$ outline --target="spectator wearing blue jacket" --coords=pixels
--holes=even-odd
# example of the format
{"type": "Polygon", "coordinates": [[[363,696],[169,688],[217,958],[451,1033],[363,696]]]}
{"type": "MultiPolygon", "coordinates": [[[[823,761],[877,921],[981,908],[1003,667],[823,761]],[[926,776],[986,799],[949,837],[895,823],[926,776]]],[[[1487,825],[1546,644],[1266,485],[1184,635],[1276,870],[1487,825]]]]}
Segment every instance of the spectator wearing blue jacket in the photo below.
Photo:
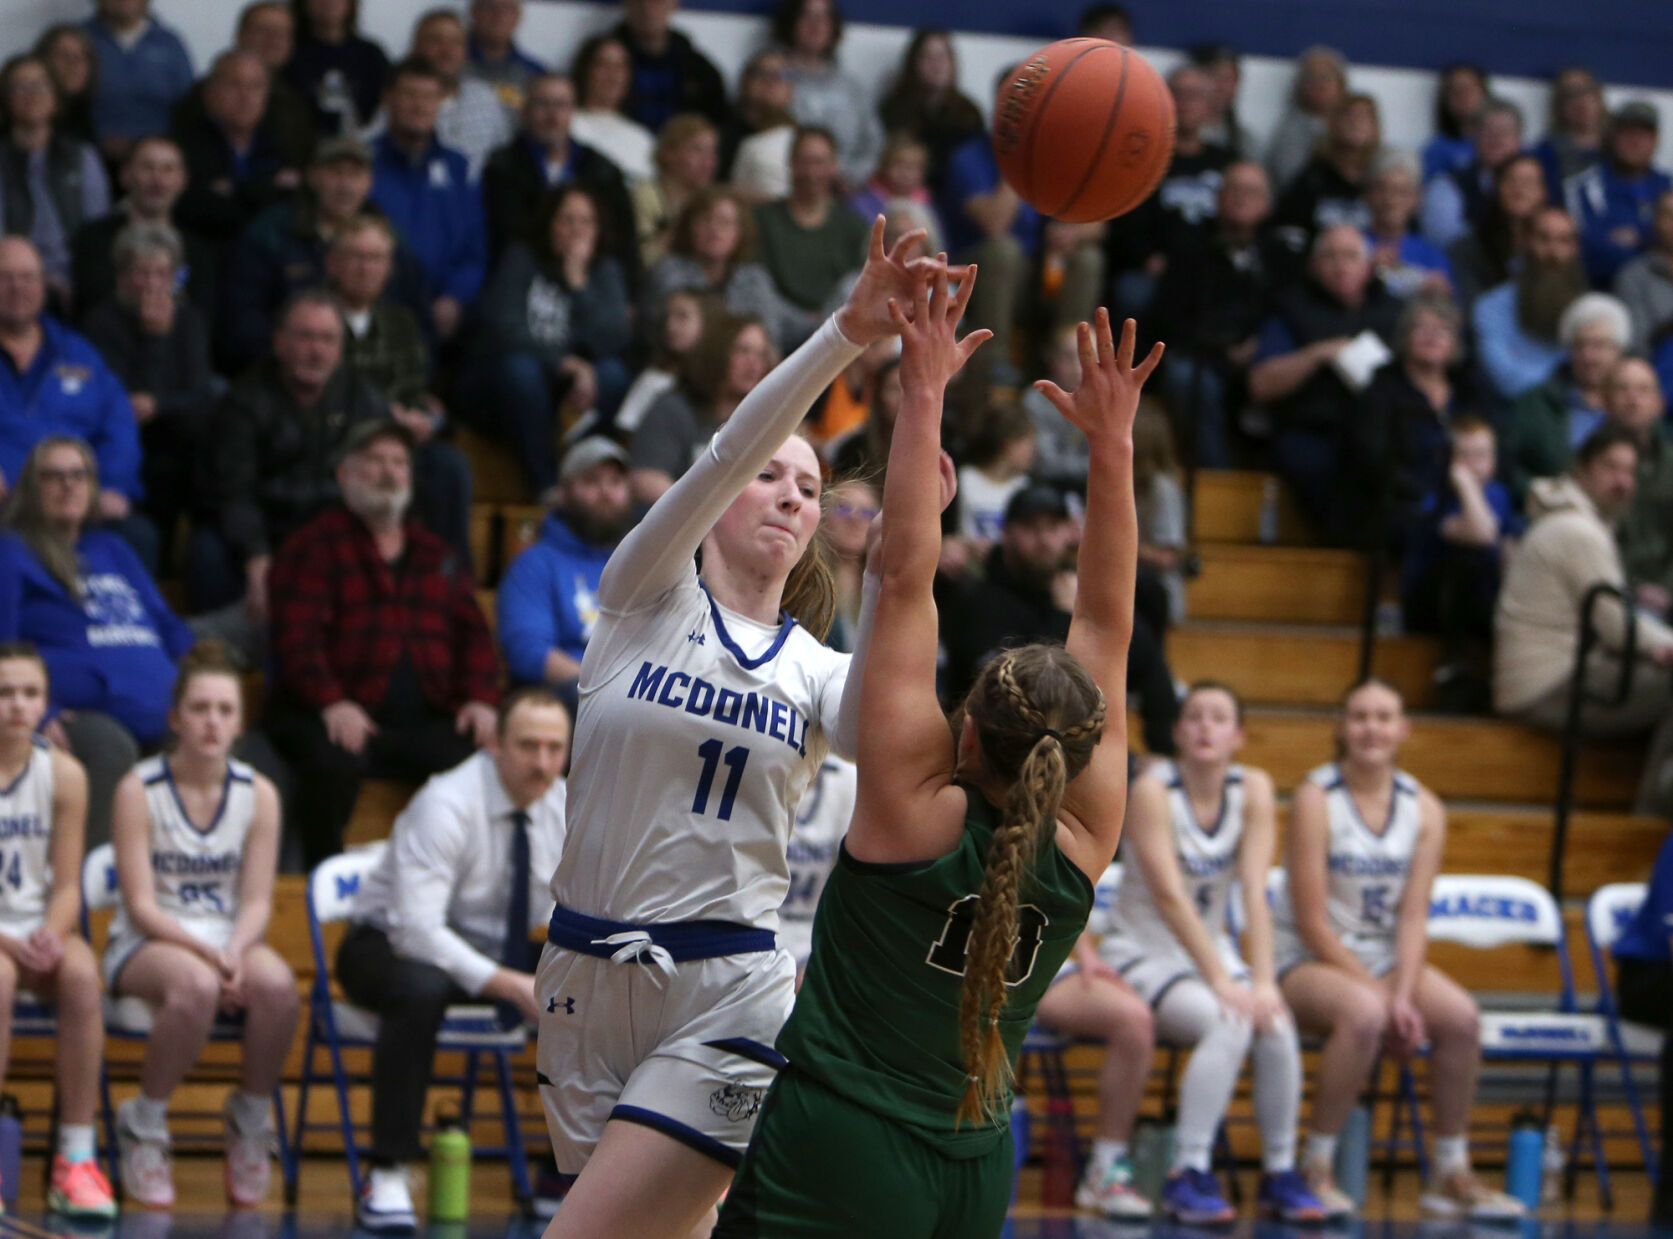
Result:
{"type": "Polygon", "coordinates": [[[85,25],[97,56],[96,86],[92,105],[95,133],[108,158],[120,160],[137,139],[169,131],[172,107],[193,87],[194,71],[185,45],[176,33],[149,16],[150,0],[98,0],[96,14],[85,25]]]}
{"type": "Polygon", "coordinates": [[[100,474],[90,445],[74,436],[49,435],[36,444],[15,480],[4,533],[0,533],[0,640],[27,640],[37,645],[51,679],[51,720],[43,729],[50,739],[73,752],[87,768],[89,780],[88,843],[93,846],[109,837],[109,799],[116,783],[145,748],[156,746],[165,736],[176,660],[194,643],[192,633],[169,607],[127,543],[96,525],[100,474]]]}
{"type": "Polygon", "coordinates": [[[590,437],[571,446],[560,467],[555,506],[542,523],[537,541],[513,560],[500,584],[497,601],[499,642],[511,680],[518,684],[545,683],[555,688],[573,711],[581,660],[598,617],[597,588],[605,563],[633,522],[628,482],[628,454],[610,438],[590,437]]]}
{"type": "Polygon", "coordinates": [[[1655,105],[1644,100],[1624,104],[1611,118],[1602,161],[1571,178],[1564,186],[1565,202],[1580,231],[1582,255],[1588,275],[1596,287],[1608,288],[1620,268],[1645,249],[1652,236],[1655,203],[1661,194],[1673,186],[1669,173],[1652,166],[1659,134],[1659,116],[1655,105]]]}
{"type": "Polygon", "coordinates": [[[435,132],[445,91],[440,73],[420,59],[410,58],[394,66],[385,98],[386,131],[373,142],[373,183],[371,196],[423,267],[437,296],[431,307],[436,334],[443,340],[454,336],[464,309],[475,299],[486,273],[487,251],[486,228],[479,187],[469,180],[466,156],[441,146],[435,132]]]}
{"type": "Polygon", "coordinates": [[[146,519],[134,512],[134,501],[141,497],[139,436],[133,410],[124,387],[89,341],[43,314],[46,292],[45,274],[39,252],[23,237],[0,238],[0,477],[6,486],[14,485],[32,448],[47,435],[68,435],[87,441],[96,456],[103,483],[97,516],[115,527],[147,564],[155,564],[157,534],[146,519]]]}

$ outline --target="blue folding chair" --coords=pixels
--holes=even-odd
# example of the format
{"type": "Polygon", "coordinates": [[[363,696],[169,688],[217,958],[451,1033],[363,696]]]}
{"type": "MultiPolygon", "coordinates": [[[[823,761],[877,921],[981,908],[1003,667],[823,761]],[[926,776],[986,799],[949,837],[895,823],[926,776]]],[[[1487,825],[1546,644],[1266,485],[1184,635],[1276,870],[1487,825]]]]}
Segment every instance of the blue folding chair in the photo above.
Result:
{"type": "MultiPolygon", "coordinates": [[[[1592,1068],[1609,1051],[1606,1024],[1600,1015],[1578,1011],[1564,922],[1556,901],[1544,886],[1520,876],[1443,874],[1433,881],[1428,924],[1428,938],[1483,950],[1524,944],[1552,949],[1557,957],[1562,985],[1553,1009],[1486,1011],[1481,1014],[1481,1051],[1484,1061],[1514,1062],[1543,1061],[1558,1066],[1571,1063],[1579,1067],[1581,1089],[1569,1160],[1574,1167],[1583,1139],[1587,1144],[1598,1175],[1600,1197],[1608,1208],[1611,1200],[1606,1162],[1597,1121],[1592,1068]]],[[[1409,1065],[1403,1065],[1388,1147],[1390,1159],[1400,1137],[1402,1110],[1408,1115],[1421,1173],[1427,1174],[1416,1083],[1409,1065]]]]}
{"type": "MultiPolygon", "coordinates": [[[[1608,1039],[1608,1055],[1617,1064],[1647,1173],[1653,1185],[1657,1176],[1659,1162],[1631,1066],[1632,1062],[1659,1063],[1665,1033],[1658,1028],[1621,1019],[1611,980],[1610,951],[1646,899],[1647,887],[1642,883],[1615,883],[1598,888],[1588,901],[1585,918],[1590,957],[1598,989],[1597,1014],[1603,1019],[1608,1039]]],[[[1606,1177],[1606,1171],[1600,1169],[1600,1178],[1606,1177]]]]}
{"type": "MultiPolygon", "coordinates": [[[[84,859],[82,874],[82,930],[91,942],[90,914],[115,907],[120,898],[113,844],[107,842],[91,850],[84,859]]],[[[138,996],[119,997],[106,993],[103,1003],[107,1037],[129,1041],[148,1041],[153,1027],[153,1010],[147,1002],[138,996]]],[[[110,1181],[119,1194],[121,1190],[114,1113],[111,1097],[108,1063],[102,1063],[100,1074],[101,1103],[110,1181]]],[[[240,1042],[244,1033],[244,1014],[217,1013],[210,1035],[211,1042],[240,1042]]],[[[290,1163],[282,1091],[276,1087],[273,1094],[277,1154],[282,1168],[290,1163]]]]}
{"type": "MultiPolygon", "coordinates": [[[[359,1141],[348,1092],[352,1081],[344,1065],[344,1048],[370,1048],[376,1044],[380,1020],[374,1013],[333,996],[323,926],[352,918],[364,878],[377,865],[386,843],[378,842],[322,861],[309,876],[306,903],[315,972],[308,1007],[306,1040],[290,1159],[285,1168],[287,1201],[295,1201],[305,1137],[309,1130],[340,1128],[352,1190],[358,1199],[362,1181],[361,1160],[371,1148],[359,1141]],[[307,1109],[311,1084],[331,1082],[337,1097],[338,1121],[307,1122],[307,1109]],[[323,1049],[329,1058],[329,1071],[317,1070],[318,1052],[323,1049]]],[[[514,1192],[519,1203],[532,1199],[525,1149],[512,1080],[511,1055],[527,1046],[527,1027],[503,1028],[494,1005],[460,1004],[448,1008],[438,1035],[437,1049],[464,1052],[465,1066],[461,1076],[434,1076],[435,1083],[460,1085],[462,1120],[470,1124],[481,1055],[488,1055],[494,1066],[505,1140],[502,1145],[474,1148],[475,1156],[505,1156],[509,1159],[514,1192]]]]}

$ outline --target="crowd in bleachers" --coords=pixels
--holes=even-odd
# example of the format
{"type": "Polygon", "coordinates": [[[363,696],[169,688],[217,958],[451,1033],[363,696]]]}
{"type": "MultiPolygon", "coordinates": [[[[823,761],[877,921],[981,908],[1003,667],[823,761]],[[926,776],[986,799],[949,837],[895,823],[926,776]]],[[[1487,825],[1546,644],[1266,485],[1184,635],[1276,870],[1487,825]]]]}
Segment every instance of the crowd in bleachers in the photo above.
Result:
{"type": "MultiPolygon", "coordinates": [[[[1560,727],[1579,600],[1594,582],[1620,586],[1627,604],[1604,610],[1600,678],[1633,623],[1641,668],[1627,703],[1586,717],[1598,734],[1655,735],[1639,809],[1672,811],[1673,487],[1664,393],[1673,379],[1673,179],[1653,163],[1661,119],[1648,101],[1606,110],[1601,83],[1583,67],[1559,72],[1542,140],[1478,65],[1456,63],[1439,75],[1433,136],[1419,152],[1386,146],[1375,98],[1351,91],[1349,64],[1330,47],[1303,51],[1283,120],[1263,144],[1239,122],[1236,49],[1204,43],[1168,76],[1178,120],[1172,164],[1152,198],[1107,225],[1043,219],[1000,178],[979,105],[959,89],[954,35],[917,31],[880,99],[842,69],[837,0],[783,0],[734,93],[664,0],[623,0],[621,20],[573,47],[520,45],[521,0],[480,0],[423,14],[405,47],[385,48],[358,32],[355,0],[256,0],[241,11],[232,45],[203,67],[143,0],[101,0],[87,22],[54,26],[0,72],[0,640],[33,642],[51,679],[41,735],[86,767],[88,844],[108,840],[128,772],[165,742],[180,660],[201,637],[220,638],[267,681],[261,725],[237,750],[282,792],[285,862],[312,865],[338,851],[364,777],[424,778],[459,766],[490,739],[505,686],[544,684],[571,707],[604,561],[640,511],[677,480],[740,401],[842,301],[863,259],[871,216],[982,269],[966,324],[996,333],[951,398],[947,427],[960,485],[940,556],[945,698],[956,701],[996,647],[1067,633],[1088,445],[1027,382],[1080,380],[1072,327],[1102,303],[1169,345],[1164,369],[1134,431],[1142,558],[1129,675],[1149,752],[1172,754],[1180,708],[1166,633],[1186,616],[1189,469],[1270,466],[1297,498],[1317,540],[1392,558],[1408,628],[1442,637],[1448,702],[1560,727]],[[492,627],[476,601],[471,465],[453,439],[460,424],[508,449],[546,513],[536,540],[504,573],[492,627]]],[[[856,633],[866,528],[876,514],[900,384],[891,347],[867,349],[829,389],[803,429],[829,467],[827,552],[838,587],[834,646],[856,633]]],[[[1078,31],[1132,42],[1119,4],[1092,4],[1078,31]]]]}
{"type": "MultiPolygon", "coordinates": [[[[942,588],[972,605],[948,609],[949,699],[996,640],[1062,629],[1085,448],[1024,383],[1047,374],[1072,387],[1077,364],[1066,328],[1104,302],[1170,345],[1158,400],[1141,419],[1145,547],[1133,675],[1151,745],[1167,752],[1173,716],[1165,632],[1183,616],[1189,556],[1186,469],[1266,463],[1288,483],[1320,540],[1394,555],[1409,628],[1443,634],[1447,701],[1486,709],[1498,560],[1523,532],[1532,481],[1565,473],[1590,431],[1627,423],[1638,437],[1639,491],[1618,520],[1626,573],[1641,611],[1663,619],[1673,576],[1659,391],[1673,370],[1673,196],[1653,159],[1660,117],[1641,100],[1606,113],[1599,83],[1581,68],[1558,75],[1547,135],[1528,148],[1525,119],[1477,65],[1455,64],[1439,76],[1434,137],[1417,153],[1384,146],[1376,99],[1351,91],[1345,59],[1323,46],[1298,56],[1289,107],[1263,148],[1238,120],[1236,51],[1205,43],[1169,75],[1178,121],[1172,165],[1148,202],[1104,226],[1043,220],[999,178],[978,104],[959,90],[954,37],[919,31],[881,98],[872,99],[837,60],[843,14],[831,0],[786,0],[733,93],[663,3],[626,3],[621,21],[573,48],[522,48],[514,0],[425,12],[402,49],[367,40],[344,0],[250,3],[232,41],[198,79],[182,42],[138,0],[104,0],[87,24],[55,26],[4,68],[0,273],[0,473],[16,492],[39,436],[66,433],[89,445],[99,486],[82,520],[125,541],[137,589],[164,582],[154,647],[177,657],[173,607],[269,669],[273,721],[249,753],[285,787],[305,788],[322,753],[288,724],[343,704],[341,683],[311,684],[302,663],[329,661],[338,618],[303,617],[274,575],[288,541],[342,498],[336,473],[352,427],[391,420],[409,442],[412,518],[441,540],[437,570],[471,579],[471,470],[450,429],[461,423],[508,447],[553,517],[540,556],[567,538],[596,560],[621,522],[579,537],[564,452],[591,435],[620,444],[633,505],[653,501],[780,355],[797,346],[848,287],[872,213],[982,268],[969,322],[998,333],[956,398],[950,436],[963,491],[948,521],[942,588]]],[[[123,717],[143,686],[62,674],[78,658],[24,609],[3,634],[42,640],[58,678],[54,731],[94,766],[93,838],[103,838],[112,782],[161,732],[123,717]]],[[[868,351],[828,393],[805,429],[837,476],[880,480],[896,383],[887,347],[868,351]]],[[[440,717],[464,699],[400,656],[357,697],[371,729],[419,704],[440,717]]],[[[569,681],[552,651],[502,650],[472,692],[488,705],[500,679],[569,681]]],[[[304,789],[288,819],[307,859],[329,854],[344,810],[301,824],[304,789]]],[[[326,724],[335,752],[364,772],[395,773],[380,744],[362,750],[326,724]]],[[[1132,38],[1120,6],[1093,5],[1081,32],[1132,38]]],[[[56,574],[65,602],[84,598],[82,580],[56,574]]]]}

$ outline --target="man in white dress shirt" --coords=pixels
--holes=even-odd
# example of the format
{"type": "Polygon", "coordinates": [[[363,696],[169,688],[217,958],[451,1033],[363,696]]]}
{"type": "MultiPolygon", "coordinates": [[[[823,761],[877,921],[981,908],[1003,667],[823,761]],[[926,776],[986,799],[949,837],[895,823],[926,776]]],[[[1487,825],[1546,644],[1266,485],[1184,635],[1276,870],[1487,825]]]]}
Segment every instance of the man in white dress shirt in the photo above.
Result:
{"type": "Polygon", "coordinates": [[[428,781],[396,820],[389,844],[359,896],[355,918],[338,951],[335,974],[349,1000],[381,1017],[372,1070],[372,1157],[358,1209],[360,1225],[373,1230],[410,1230],[416,1224],[405,1167],[423,1156],[419,1135],[439,1025],[449,1004],[489,999],[532,1025],[537,1019],[533,972],[539,952],[530,935],[551,913],[546,883],[557,864],[566,830],[564,770],[571,735],[568,713],[549,689],[534,687],[515,690],[501,704],[494,744],[428,781]]]}

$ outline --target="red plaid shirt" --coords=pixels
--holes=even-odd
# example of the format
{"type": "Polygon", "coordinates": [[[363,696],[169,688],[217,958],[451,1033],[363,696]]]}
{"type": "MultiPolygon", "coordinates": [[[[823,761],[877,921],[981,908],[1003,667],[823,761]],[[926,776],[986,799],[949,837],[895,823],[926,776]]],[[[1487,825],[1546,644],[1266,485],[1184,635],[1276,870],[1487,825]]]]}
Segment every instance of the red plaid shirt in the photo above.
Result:
{"type": "Polygon", "coordinates": [[[347,698],[375,710],[405,649],[427,700],[440,709],[454,710],[473,700],[493,705],[498,697],[498,669],[493,645],[468,573],[444,541],[410,520],[405,527],[406,553],[398,568],[383,560],[365,523],[339,504],[323,512],[288,537],[273,560],[269,584],[279,682],[285,695],[317,710],[347,698]]]}

